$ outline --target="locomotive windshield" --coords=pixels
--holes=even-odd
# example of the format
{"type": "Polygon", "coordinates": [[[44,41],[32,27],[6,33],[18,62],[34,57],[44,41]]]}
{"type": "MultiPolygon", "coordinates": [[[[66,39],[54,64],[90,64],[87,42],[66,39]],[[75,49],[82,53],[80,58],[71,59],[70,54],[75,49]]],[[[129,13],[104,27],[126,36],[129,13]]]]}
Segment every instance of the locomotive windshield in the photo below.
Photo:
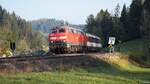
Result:
{"type": "Polygon", "coordinates": [[[64,33],[65,31],[65,29],[63,28],[59,29],[53,29],[51,33],[64,33]]]}
{"type": "Polygon", "coordinates": [[[52,33],[57,33],[57,30],[52,30],[51,34],[52,33]]]}
{"type": "Polygon", "coordinates": [[[59,33],[64,33],[65,31],[65,29],[61,28],[63,29],[59,29],[59,33]]]}

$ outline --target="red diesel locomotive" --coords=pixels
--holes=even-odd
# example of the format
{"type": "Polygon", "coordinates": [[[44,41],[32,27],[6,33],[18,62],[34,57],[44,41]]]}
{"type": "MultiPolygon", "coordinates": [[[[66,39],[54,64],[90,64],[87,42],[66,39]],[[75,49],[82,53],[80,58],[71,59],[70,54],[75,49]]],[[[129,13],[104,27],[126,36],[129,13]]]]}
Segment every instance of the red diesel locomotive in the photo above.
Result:
{"type": "Polygon", "coordinates": [[[56,53],[65,53],[80,52],[91,51],[95,51],[101,48],[102,46],[100,42],[100,38],[96,36],[89,34],[86,33],[81,30],[77,29],[67,26],[58,26],[60,27],[56,27],[52,29],[50,34],[49,35],[49,48],[51,52],[56,53]]]}

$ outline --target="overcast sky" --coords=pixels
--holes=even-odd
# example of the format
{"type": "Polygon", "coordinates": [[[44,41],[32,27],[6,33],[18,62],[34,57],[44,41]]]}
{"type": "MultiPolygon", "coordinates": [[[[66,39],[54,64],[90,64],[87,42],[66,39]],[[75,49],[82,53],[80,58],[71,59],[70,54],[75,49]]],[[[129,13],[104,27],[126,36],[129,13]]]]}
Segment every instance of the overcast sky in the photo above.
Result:
{"type": "Polygon", "coordinates": [[[85,24],[86,19],[89,14],[93,14],[96,15],[100,10],[101,9],[108,9],[112,14],[114,9],[116,6],[118,2],[122,8],[123,3],[124,5],[125,3],[128,7],[130,5],[132,0],[0,0],[0,5],[4,8],[6,9],[10,12],[14,11],[16,14],[27,20],[34,20],[44,18],[53,18],[61,20],[62,19],[71,23],[76,24],[85,24]]]}

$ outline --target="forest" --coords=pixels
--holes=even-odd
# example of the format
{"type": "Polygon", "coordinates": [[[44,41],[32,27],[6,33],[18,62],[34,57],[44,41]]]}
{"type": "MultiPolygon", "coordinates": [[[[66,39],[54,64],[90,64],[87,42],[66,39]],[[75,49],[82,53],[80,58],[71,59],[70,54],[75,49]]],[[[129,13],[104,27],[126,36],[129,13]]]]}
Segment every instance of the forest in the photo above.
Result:
{"type": "Polygon", "coordinates": [[[147,0],[144,2],[141,1],[143,0],[133,0],[132,5],[131,3],[130,7],[126,7],[125,3],[124,5],[120,15],[120,8],[119,3],[116,7],[113,15],[106,10],[100,10],[96,16],[92,15],[92,14],[88,16],[87,21],[87,32],[97,35],[101,37],[104,45],[106,45],[109,36],[113,36],[116,37],[118,42],[125,42],[131,40],[137,39],[138,38],[142,38],[149,37],[149,28],[150,30],[149,23],[149,16],[150,18],[149,9],[149,0],[147,0]]]}
{"type": "MultiPolygon", "coordinates": [[[[12,13],[10,13],[5,9],[0,6],[0,47],[1,51],[3,51],[10,50],[11,52],[10,48],[10,44],[11,42],[15,42],[16,44],[16,50],[17,52],[15,53],[20,53],[26,51],[30,51],[40,49],[44,48],[42,47],[47,44],[46,38],[44,37],[43,36],[40,32],[34,31],[32,30],[31,23],[26,21],[27,20],[23,19],[15,14],[14,12],[12,13]]],[[[0,52],[0,55],[4,53],[5,52],[0,52]]]]}
{"type": "MultiPolygon", "coordinates": [[[[143,53],[140,57],[139,59],[141,60],[145,59],[145,61],[148,59],[150,59],[149,54],[150,56],[150,0],[132,0],[132,2],[130,6],[128,8],[124,3],[124,5],[121,11],[120,9],[122,8],[118,5],[120,4],[117,5],[114,11],[114,14],[109,13],[108,10],[103,10],[103,9],[98,12],[96,16],[95,16],[92,14],[91,14],[87,17],[87,21],[86,30],[88,32],[96,35],[100,37],[103,44],[103,47],[107,47],[108,45],[108,39],[110,36],[115,37],[116,37],[116,44],[123,44],[129,41],[133,41],[137,39],[138,39],[142,40],[144,44],[144,48],[140,47],[140,50],[144,50],[141,52],[143,53]]],[[[130,56],[134,59],[135,59],[139,56],[130,56]]],[[[142,45],[138,45],[136,46],[140,46],[142,45]]],[[[124,47],[126,47],[125,45],[124,47]]],[[[137,54],[137,51],[136,52],[137,54]]]]}

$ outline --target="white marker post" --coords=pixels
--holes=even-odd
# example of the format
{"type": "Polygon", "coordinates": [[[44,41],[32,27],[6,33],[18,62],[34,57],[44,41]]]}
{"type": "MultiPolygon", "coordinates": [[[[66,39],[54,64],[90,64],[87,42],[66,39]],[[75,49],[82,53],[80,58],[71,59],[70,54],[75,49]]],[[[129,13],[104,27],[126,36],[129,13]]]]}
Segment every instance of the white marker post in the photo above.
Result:
{"type": "Polygon", "coordinates": [[[110,50],[109,51],[110,55],[113,51],[114,53],[114,47],[113,46],[115,43],[116,38],[114,37],[109,37],[109,41],[108,42],[110,50]]]}

